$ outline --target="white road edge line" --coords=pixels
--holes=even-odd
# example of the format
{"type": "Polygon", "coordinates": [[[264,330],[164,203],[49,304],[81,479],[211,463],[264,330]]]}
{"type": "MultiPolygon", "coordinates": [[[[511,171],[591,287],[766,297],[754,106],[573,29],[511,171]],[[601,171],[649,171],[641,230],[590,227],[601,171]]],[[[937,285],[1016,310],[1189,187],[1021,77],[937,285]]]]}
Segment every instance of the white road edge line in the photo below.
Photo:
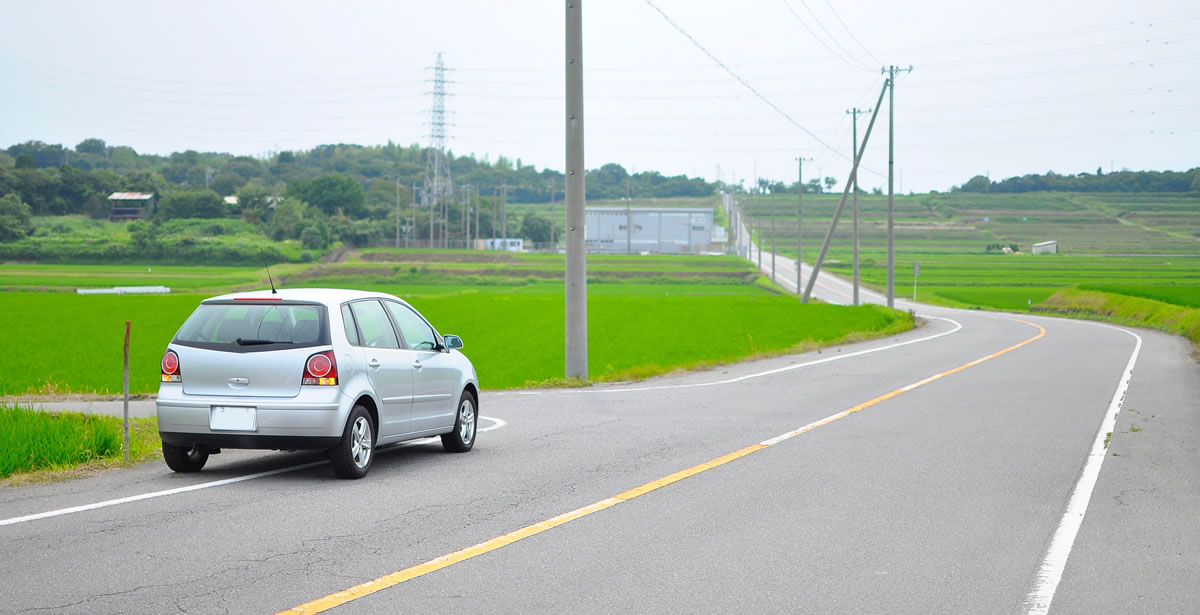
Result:
{"type": "MultiPolygon", "coordinates": [[[[119,505],[150,499],[174,495],[246,481],[305,469],[325,464],[329,461],[322,460],[253,474],[166,490],[147,493],[89,504],[0,520],[0,526],[5,526],[119,505]]],[[[480,415],[478,419],[493,422],[491,426],[478,429],[479,433],[495,430],[507,425],[505,420],[480,415]]],[[[381,450],[424,444],[437,440],[437,436],[414,440],[395,446],[381,447],[381,450]]]]}
{"type": "Polygon", "coordinates": [[[1121,409],[1142,344],[1142,338],[1134,332],[1122,328],[1099,325],[1127,333],[1136,339],[1136,343],[1092,446],[1082,472],[1072,492],[1066,508],[1038,571],[1035,583],[1026,600],[1028,607],[1027,613],[1031,615],[1044,615],[1048,613],[1075,541],[1084,519],[1107,452],[1105,441],[1108,434],[1114,430],[1117,417],[1121,409]]]}
{"type": "Polygon", "coordinates": [[[892,349],[931,340],[955,333],[963,328],[961,323],[949,318],[929,315],[918,315],[924,318],[946,321],[955,325],[953,329],[933,335],[880,347],[842,354],[830,357],[718,381],[688,384],[605,389],[563,389],[551,391],[525,391],[496,393],[497,396],[532,396],[548,394],[602,394],[638,392],[694,388],[724,385],[777,374],[807,367],[892,349]]]}

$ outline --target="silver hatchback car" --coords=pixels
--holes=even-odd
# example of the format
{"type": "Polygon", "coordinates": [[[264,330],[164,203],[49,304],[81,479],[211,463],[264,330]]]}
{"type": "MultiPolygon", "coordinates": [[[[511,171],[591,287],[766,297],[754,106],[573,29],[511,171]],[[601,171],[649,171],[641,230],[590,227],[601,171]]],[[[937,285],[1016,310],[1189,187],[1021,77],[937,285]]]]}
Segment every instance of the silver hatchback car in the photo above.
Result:
{"type": "Polygon", "coordinates": [[[222,448],[297,450],[327,449],[336,475],[346,478],[361,478],[369,472],[376,446],[439,434],[444,448],[451,452],[469,452],[476,438],[479,394],[475,367],[460,351],[462,340],[454,335],[440,335],[426,319],[402,299],[383,293],[328,289],[285,289],[224,295],[205,300],[182,325],[162,358],[157,414],[165,462],[175,472],[197,472],[222,448]]]}

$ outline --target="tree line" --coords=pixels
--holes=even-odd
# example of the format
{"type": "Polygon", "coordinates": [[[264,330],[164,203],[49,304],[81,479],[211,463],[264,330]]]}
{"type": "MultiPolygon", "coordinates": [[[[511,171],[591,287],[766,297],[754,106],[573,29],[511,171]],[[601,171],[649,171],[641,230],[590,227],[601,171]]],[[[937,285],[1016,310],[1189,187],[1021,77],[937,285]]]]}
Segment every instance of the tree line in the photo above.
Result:
{"type": "Polygon", "coordinates": [[[1102,168],[1097,168],[1096,173],[1080,173],[1076,175],[1062,175],[1049,170],[1045,175],[1031,174],[994,181],[984,175],[976,175],[960,186],[953,187],[951,192],[1002,193],[1018,193],[1038,191],[1099,192],[1200,192],[1200,166],[1184,172],[1168,171],[1133,171],[1125,170],[1104,174],[1102,168]]]}
{"type": "MultiPolygon", "coordinates": [[[[122,191],[152,193],[158,200],[152,223],[178,218],[210,218],[238,216],[261,225],[263,233],[278,239],[301,238],[307,230],[306,243],[317,249],[334,241],[371,242],[394,235],[398,201],[404,223],[411,215],[410,203],[424,182],[428,149],[421,146],[332,144],[301,151],[283,151],[259,158],[190,150],[165,156],[140,154],[129,146],[112,146],[97,138],[86,139],[73,148],[31,140],[0,150],[0,221],[9,231],[0,231],[0,241],[21,236],[30,216],[79,215],[102,218],[110,212],[109,194],[122,191]],[[237,196],[237,205],[226,205],[226,196],[237,196]]],[[[544,203],[563,201],[564,177],[560,171],[537,168],[500,155],[495,161],[447,153],[457,199],[451,206],[451,225],[462,218],[464,185],[484,210],[494,207],[502,189],[509,202],[544,203]]],[[[589,199],[694,197],[712,195],[718,186],[697,177],[665,176],[655,171],[629,173],[619,164],[607,164],[586,174],[589,199]]],[[[539,236],[549,220],[513,220],[507,235],[517,236],[528,225],[539,236]]],[[[429,211],[417,208],[416,238],[428,234],[429,211]]],[[[489,215],[480,219],[480,236],[489,236],[495,232],[489,215]]]]}

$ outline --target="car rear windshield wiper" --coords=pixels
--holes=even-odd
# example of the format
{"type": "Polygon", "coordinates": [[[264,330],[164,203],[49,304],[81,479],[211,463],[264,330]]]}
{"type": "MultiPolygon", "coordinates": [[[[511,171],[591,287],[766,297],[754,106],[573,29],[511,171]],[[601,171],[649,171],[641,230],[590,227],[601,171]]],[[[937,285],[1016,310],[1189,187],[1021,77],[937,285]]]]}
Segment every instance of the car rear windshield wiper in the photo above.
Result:
{"type": "Polygon", "coordinates": [[[284,344],[289,344],[294,342],[286,340],[251,339],[237,338],[236,343],[240,345],[262,345],[279,343],[284,344]]]}

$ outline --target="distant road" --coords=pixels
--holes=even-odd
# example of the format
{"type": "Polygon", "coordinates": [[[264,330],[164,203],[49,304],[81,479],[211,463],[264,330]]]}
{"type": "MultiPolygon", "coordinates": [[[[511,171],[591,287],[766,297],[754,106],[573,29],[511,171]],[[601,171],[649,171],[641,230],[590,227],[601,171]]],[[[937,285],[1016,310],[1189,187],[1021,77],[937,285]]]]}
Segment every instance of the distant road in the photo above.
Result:
{"type": "MultiPolygon", "coordinates": [[[[382,454],[364,481],[337,481],[319,454],[225,451],[197,475],[173,475],[160,462],[57,485],[0,490],[0,576],[7,581],[0,612],[274,613],[305,605],[335,613],[728,612],[861,613],[1031,613],[1167,613],[1200,612],[1200,458],[1200,373],[1181,337],[1078,321],[899,304],[924,316],[924,326],[893,338],[622,385],[599,385],[585,389],[483,393],[480,412],[492,418],[473,452],[445,455],[436,443],[409,445],[382,454]]],[[[821,297],[834,301],[844,289],[822,275],[821,297]]]]}

